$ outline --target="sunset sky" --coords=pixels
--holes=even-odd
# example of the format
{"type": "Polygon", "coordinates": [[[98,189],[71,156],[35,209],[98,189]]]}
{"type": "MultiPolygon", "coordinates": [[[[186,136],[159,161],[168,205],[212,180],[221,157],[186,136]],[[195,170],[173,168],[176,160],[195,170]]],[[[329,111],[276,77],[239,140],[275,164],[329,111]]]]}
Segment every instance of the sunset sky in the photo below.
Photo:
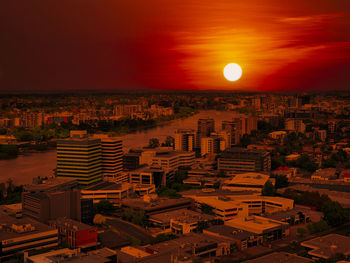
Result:
{"type": "Polygon", "coordinates": [[[0,8],[0,90],[5,91],[21,90],[27,92],[39,90],[43,91],[78,90],[126,90],[137,89],[182,90],[191,89],[202,90],[269,91],[329,90],[341,89],[350,91],[350,0],[193,0],[110,0],[16,1],[1,1],[0,8]],[[240,64],[243,70],[242,78],[236,82],[228,82],[223,76],[222,71],[225,65],[232,62],[240,64]]]}

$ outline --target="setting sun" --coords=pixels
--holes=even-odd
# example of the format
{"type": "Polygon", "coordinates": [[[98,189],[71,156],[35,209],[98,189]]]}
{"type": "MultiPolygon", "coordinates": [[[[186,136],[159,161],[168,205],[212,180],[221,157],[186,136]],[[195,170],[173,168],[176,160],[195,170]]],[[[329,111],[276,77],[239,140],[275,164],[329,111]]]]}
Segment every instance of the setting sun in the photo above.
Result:
{"type": "Polygon", "coordinates": [[[226,65],[223,71],[223,73],[225,77],[228,81],[236,81],[240,79],[242,74],[242,70],[240,66],[238,64],[234,63],[231,63],[226,65]]]}

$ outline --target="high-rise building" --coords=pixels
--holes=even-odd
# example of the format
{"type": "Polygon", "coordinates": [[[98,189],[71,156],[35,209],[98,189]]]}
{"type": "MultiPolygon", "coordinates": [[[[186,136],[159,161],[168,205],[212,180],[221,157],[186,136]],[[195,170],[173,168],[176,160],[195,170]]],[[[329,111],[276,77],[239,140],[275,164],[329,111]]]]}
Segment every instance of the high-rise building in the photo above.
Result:
{"type": "Polygon", "coordinates": [[[190,129],[177,129],[175,133],[175,150],[178,151],[194,151],[195,145],[195,131],[190,129]]]}
{"type": "Polygon", "coordinates": [[[230,147],[234,147],[233,146],[238,144],[241,138],[242,134],[242,122],[238,119],[233,119],[235,120],[226,121],[222,121],[222,130],[227,132],[230,136],[231,141],[228,143],[230,147]]]}
{"type": "Polygon", "coordinates": [[[240,118],[241,122],[242,131],[242,135],[247,134],[252,134],[250,133],[254,130],[257,130],[257,118],[252,116],[248,116],[246,117],[242,117],[240,118]]]}
{"type": "Polygon", "coordinates": [[[201,154],[202,156],[207,154],[211,154],[217,151],[217,150],[215,146],[215,140],[217,139],[210,137],[206,137],[201,139],[201,154]]]}
{"type": "Polygon", "coordinates": [[[88,185],[98,181],[102,180],[101,149],[101,139],[75,138],[70,138],[72,139],[60,140],[57,141],[57,168],[56,172],[58,177],[68,178],[72,178],[77,180],[79,184],[88,185]]]}
{"type": "Polygon", "coordinates": [[[297,133],[304,133],[306,129],[306,125],[304,124],[302,119],[288,119],[286,120],[285,121],[285,129],[289,131],[293,131],[297,133]]]}
{"type": "Polygon", "coordinates": [[[214,132],[215,130],[215,123],[214,119],[210,118],[203,118],[198,120],[198,125],[196,143],[196,148],[200,148],[201,140],[201,138],[209,137],[211,132],[214,132]]]}
{"type": "Polygon", "coordinates": [[[102,173],[105,180],[117,182],[123,182],[127,181],[127,177],[122,177],[123,163],[123,158],[122,139],[117,137],[109,137],[103,134],[97,134],[93,137],[101,140],[102,164],[102,173]]]}

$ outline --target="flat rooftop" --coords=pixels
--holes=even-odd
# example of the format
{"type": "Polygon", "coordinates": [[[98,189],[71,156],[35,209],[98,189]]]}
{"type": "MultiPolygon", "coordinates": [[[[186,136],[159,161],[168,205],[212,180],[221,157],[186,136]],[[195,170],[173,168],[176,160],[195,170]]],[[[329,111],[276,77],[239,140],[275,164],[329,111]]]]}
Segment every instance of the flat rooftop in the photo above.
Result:
{"type": "Polygon", "coordinates": [[[58,218],[58,219],[50,221],[50,222],[54,223],[58,225],[63,225],[70,229],[76,227],[77,232],[78,231],[85,230],[93,228],[93,226],[88,225],[78,221],[72,220],[74,219],[64,218],[58,218]]]}
{"type": "Polygon", "coordinates": [[[180,209],[172,211],[166,212],[151,215],[150,218],[152,220],[163,223],[169,223],[171,219],[181,222],[186,223],[195,223],[199,221],[205,221],[215,219],[215,217],[213,216],[204,214],[187,209],[180,209]]]}
{"type": "Polygon", "coordinates": [[[165,208],[170,206],[174,206],[188,203],[192,203],[192,199],[190,198],[183,198],[185,197],[179,198],[168,198],[163,197],[155,199],[149,202],[146,202],[141,199],[126,199],[122,201],[122,204],[126,206],[133,207],[145,210],[149,210],[165,208]]]}
{"type": "Polygon", "coordinates": [[[55,229],[49,226],[39,222],[31,218],[27,217],[17,218],[13,216],[9,216],[8,214],[3,211],[0,211],[0,216],[1,220],[0,227],[0,241],[10,239],[24,237],[24,236],[38,234],[42,232],[50,231],[55,230],[55,229]],[[13,225],[17,226],[30,225],[34,227],[34,229],[29,231],[20,233],[21,232],[17,232],[12,228],[12,224],[13,225]]]}
{"type": "Polygon", "coordinates": [[[36,178],[32,181],[36,181],[34,183],[27,185],[24,186],[25,191],[31,192],[38,191],[38,192],[43,191],[49,190],[58,186],[70,185],[77,185],[77,183],[76,179],[67,178],[55,177],[50,177],[46,179],[42,178],[36,178]]]}
{"type": "Polygon", "coordinates": [[[270,176],[265,174],[260,173],[250,172],[251,173],[247,173],[237,174],[233,177],[232,178],[225,181],[225,184],[228,185],[232,184],[239,185],[248,185],[246,186],[253,185],[259,185],[263,186],[269,179],[270,176]]]}
{"type": "Polygon", "coordinates": [[[258,195],[256,191],[244,190],[237,191],[233,191],[226,189],[202,188],[204,189],[193,189],[181,192],[181,195],[185,196],[189,196],[193,195],[198,196],[229,196],[248,195],[258,195]]]}
{"type": "Polygon", "coordinates": [[[223,236],[231,239],[232,238],[238,240],[244,240],[249,238],[250,237],[255,235],[254,233],[236,228],[231,226],[225,225],[214,225],[204,230],[205,234],[206,232],[210,232],[218,234],[221,236],[223,236]]]}
{"type": "Polygon", "coordinates": [[[350,237],[345,236],[337,234],[329,234],[329,235],[318,237],[301,243],[302,246],[307,247],[312,249],[309,253],[310,255],[315,256],[321,258],[327,259],[335,255],[336,254],[340,254],[349,255],[350,253],[350,237]]]}
{"type": "Polygon", "coordinates": [[[92,191],[103,190],[119,190],[123,189],[123,184],[119,183],[110,182],[106,181],[102,181],[102,182],[89,186],[83,189],[84,190],[92,191]]]}
{"type": "Polygon", "coordinates": [[[298,256],[294,254],[292,254],[285,252],[275,252],[270,254],[251,260],[243,261],[246,263],[275,263],[279,262],[290,263],[303,263],[314,262],[313,260],[303,257],[298,256]]]}

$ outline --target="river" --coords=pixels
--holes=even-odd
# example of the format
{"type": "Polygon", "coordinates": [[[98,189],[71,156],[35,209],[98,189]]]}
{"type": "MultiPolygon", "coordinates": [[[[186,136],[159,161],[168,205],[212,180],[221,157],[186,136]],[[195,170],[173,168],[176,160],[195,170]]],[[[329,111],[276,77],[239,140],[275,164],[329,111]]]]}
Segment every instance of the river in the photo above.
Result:
{"type": "MultiPolygon", "coordinates": [[[[11,178],[15,184],[26,184],[31,183],[33,178],[39,176],[49,176],[53,175],[53,170],[56,166],[56,151],[48,151],[48,152],[28,154],[29,155],[21,155],[15,159],[7,160],[0,160],[0,182],[4,182],[11,178]]],[[[171,121],[163,125],[129,134],[122,136],[123,142],[123,147],[125,152],[132,148],[142,147],[148,145],[149,139],[152,138],[158,138],[162,144],[168,135],[173,136],[176,129],[181,128],[197,129],[197,122],[199,118],[204,118],[209,117],[215,119],[216,130],[219,130],[221,125],[222,120],[229,120],[236,114],[232,112],[224,112],[212,110],[203,111],[193,116],[183,119],[179,119],[171,121]]]]}

